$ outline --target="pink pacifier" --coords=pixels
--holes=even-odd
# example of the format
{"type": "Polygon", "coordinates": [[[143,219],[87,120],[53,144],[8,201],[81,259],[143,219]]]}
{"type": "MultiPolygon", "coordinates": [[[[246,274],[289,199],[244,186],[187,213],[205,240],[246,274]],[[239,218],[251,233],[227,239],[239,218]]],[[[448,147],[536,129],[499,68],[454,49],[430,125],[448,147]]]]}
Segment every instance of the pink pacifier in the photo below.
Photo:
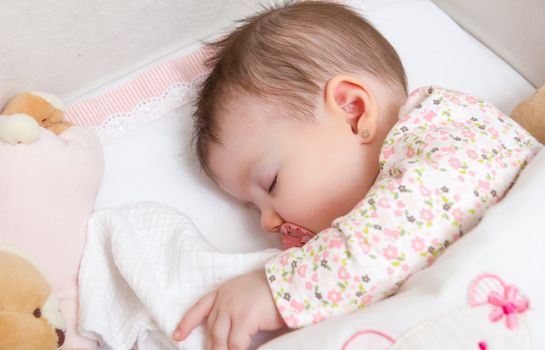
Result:
{"type": "Polygon", "coordinates": [[[295,224],[289,223],[284,223],[280,228],[282,248],[285,250],[294,247],[301,247],[309,241],[315,234],[315,233],[302,227],[295,224]]]}

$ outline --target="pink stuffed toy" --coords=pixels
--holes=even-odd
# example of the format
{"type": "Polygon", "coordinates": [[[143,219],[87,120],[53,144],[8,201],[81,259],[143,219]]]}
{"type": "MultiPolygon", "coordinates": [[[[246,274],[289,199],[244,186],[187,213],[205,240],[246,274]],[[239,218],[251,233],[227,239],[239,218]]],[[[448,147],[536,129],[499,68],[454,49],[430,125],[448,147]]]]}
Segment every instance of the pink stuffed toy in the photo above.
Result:
{"type": "Polygon", "coordinates": [[[0,243],[17,248],[32,257],[44,270],[55,293],[59,299],[61,310],[66,319],[66,338],[64,347],[68,349],[91,349],[96,347],[95,343],[77,334],[77,308],[78,296],[77,282],[79,265],[84,245],[88,217],[94,210],[95,201],[103,173],[103,156],[100,142],[92,131],[83,127],[68,125],[66,130],[61,130],[58,135],[37,123],[36,116],[12,112],[10,116],[0,116],[0,243]]]}

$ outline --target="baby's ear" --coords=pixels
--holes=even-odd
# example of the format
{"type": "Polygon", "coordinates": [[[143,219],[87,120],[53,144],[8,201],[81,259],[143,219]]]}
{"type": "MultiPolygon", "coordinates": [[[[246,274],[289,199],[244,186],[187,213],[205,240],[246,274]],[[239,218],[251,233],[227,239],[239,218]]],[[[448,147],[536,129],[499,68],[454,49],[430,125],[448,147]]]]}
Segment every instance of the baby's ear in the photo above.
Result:
{"type": "Polygon", "coordinates": [[[346,75],[339,75],[329,80],[326,86],[325,93],[325,106],[328,113],[343,120],[350,125],[353,134],[361,137],[362,143],[368,143],[372,142],[375,136],[377,128],[377,108],[375,100],[368,87],[358,79],[354,77],[346,75]]]}

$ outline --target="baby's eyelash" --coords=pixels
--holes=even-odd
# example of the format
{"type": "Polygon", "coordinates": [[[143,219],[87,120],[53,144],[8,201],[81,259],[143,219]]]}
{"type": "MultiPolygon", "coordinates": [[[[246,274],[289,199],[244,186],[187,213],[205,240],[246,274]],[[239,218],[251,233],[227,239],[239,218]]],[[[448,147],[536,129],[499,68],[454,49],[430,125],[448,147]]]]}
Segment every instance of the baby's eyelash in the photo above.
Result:
{"type": "Polygon", "coordinates": [[[277,183],[277,179],[278,175],[275,175],[275,176],[272,183],[271,184],[268,190],[268,193],[271,193],[275,188],[277,183]]]}

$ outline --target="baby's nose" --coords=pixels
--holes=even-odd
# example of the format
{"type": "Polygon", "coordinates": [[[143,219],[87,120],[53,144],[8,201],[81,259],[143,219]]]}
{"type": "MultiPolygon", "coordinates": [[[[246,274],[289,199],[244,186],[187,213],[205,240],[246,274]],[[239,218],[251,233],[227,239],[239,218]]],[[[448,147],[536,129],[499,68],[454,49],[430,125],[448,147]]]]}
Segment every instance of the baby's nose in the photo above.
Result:
{"type": "Polygon", "coordinates": [[[261,225],[263,230],[272,233],[276,233],[280,232],[280,228],[283,223],[285,222],[279,214],[272,210],[268,210],[266,211],[262,211],[261,216],[261,225]]]}

